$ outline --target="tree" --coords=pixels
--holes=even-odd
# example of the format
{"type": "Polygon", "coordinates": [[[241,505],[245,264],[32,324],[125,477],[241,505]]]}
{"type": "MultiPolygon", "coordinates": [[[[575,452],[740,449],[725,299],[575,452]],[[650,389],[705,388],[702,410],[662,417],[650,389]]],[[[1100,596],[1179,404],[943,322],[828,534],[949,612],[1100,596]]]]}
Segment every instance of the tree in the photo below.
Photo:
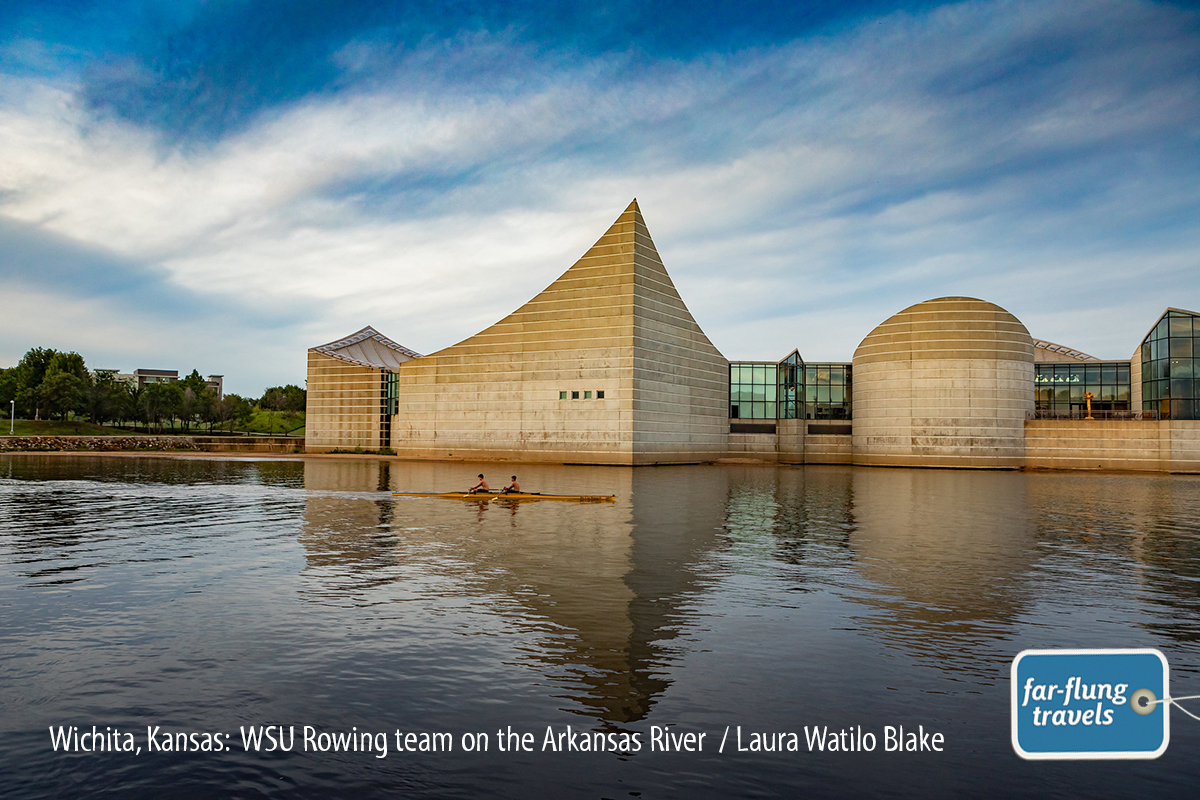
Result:
{"type": "Polygon", "coordinates": [[[17,413],[27,418],[34,417],[39,407],[39,395],[38,390],[44,379],[51,361],[58,353],[54,349],[30,348],[14,369],[16,373],[16,387],[14,398],[17,402],[17,413]]]}
{"type": "Polygon", "coordinates": [[[19,388],[17,368],[13,367],[8,369],[0,368],[0,409],[6,416],[11,412],[12,408],[10,402],[16,399],[19,388]]]}
{"type": "Polygon", "coordinates": [[[285,386],[267,388],[258,403],[259,409],[275,412],[271,415],[273,432],[275,418],[281,411],[286,433],[295,422],[299,414],[305,411],[306,405],[306,391],[295,385],[290,384],[285,386]]]}
{"type": "Polygon", "coordinates": [[[117,381],[111,373],[101,372],[85,382],[86,405],[90,419],[93,423],[102,425],[106,422],[116,418],[121,405],[121,395],[126,392],[126,385],[117,381]]]}
{"type": "Polygon", "coordinates": [[[187,430],[192,422],[198,414],[199,410],[199,405],[196,393],[192,387],[184,385],[182,389],[182,394],[180,398],[178,409],[179,416],[184,430],[187,430]]]}
{"type": "Polygon", "coordinates": [[[247,399],[235,394],[227,394],[224,399],[228,405],[231,418],[237,423],[247,429],[253,414],[253,408],[251,404],[247,399]]]}
{"type": "Polygon", "coordinates": [[[157,432],[162,433],[162,420],[170,420],[174,430],[174,420],[182,400],[183,390],[175,383],[151,383],[142,388],[139,394],[139,406],[148,427],[154,425],[157,432]]]}
{"type": "Polygon", "coordinates": [[[114,391],[111,397],[112,401],[112,411],[113,419],[120,425],[127,421],[135,421],[138,416],[139,391],[136,386],[119,381],[115,382],[114,391]]]}
{"type": "Polygon", "coordinates": [[[68,372],[54,371],[48,373],[38,390],[39,398],[45,405],[50,412],[58,411],[65,422],[70,414],[85,404],[85,387],[83,381],[77,376],[68,372]]]}
{"type": "Polygon", "coordinates": [[[164,418],[170,420],[173,433],[175,430],[175,421],[181,415],[184,399],[184,390],[178,381],[169,383],[157,384],[163,388],[164,406],[164,418]]]}

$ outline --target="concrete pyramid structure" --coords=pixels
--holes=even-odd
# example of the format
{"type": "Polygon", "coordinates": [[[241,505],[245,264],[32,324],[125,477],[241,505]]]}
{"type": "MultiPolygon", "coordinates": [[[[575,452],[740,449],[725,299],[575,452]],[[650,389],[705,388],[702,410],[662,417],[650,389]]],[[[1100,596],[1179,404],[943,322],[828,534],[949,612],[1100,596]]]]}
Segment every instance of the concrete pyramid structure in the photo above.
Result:
{"type": "Polygon", "coordinates": [[[537,296],[491,327],[449,348],[402,365],[398,370],[398,411],[392,425],[392,445],[400,454],[414,457],[627,464],[698,462],[722,457],[727,447],[728,363],[695,322],[664,268],[635,199],[596,243],[569,269],[537,296]]]}

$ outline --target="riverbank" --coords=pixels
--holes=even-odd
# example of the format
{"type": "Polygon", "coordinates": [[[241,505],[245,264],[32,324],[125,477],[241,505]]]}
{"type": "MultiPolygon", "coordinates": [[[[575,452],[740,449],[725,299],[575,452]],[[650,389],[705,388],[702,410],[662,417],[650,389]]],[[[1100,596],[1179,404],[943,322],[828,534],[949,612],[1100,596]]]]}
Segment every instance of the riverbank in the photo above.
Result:
{"type": "Polygon", "coordinates": [[[74,452],[111,453],[182,452],[194,454],[199,452],[260,454],[264,453],[287,454],[302,454],[304,449],[304,437],[266,436],[161,436],[139,435],[120,436],[104,435],[83,435],[79,436],[0,436],[0,452],[74,452]]]}

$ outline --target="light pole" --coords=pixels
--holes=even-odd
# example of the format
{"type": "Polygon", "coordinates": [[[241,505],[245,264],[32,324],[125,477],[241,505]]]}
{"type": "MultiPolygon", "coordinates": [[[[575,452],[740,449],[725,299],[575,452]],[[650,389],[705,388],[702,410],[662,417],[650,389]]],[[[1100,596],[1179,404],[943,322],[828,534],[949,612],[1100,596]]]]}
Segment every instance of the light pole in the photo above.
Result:
{"type": "Polygon", "coordinates": [[[13,435],[15,428],[15,399],[10,401],[10,435],[13,435]]]}

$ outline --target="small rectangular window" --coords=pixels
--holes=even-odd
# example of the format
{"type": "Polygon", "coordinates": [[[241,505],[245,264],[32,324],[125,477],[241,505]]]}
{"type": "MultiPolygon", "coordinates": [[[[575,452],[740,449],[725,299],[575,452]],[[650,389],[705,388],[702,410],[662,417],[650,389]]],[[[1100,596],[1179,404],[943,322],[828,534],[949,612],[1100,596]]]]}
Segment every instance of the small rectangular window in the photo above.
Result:
{"type": "Polygon", "coordinates": [[[560,391],[559,394],[559,399],[562,400],[567,399],[568,395],[566,391],[560,391]]]}
{"type": "Polygon", "coordinates": [[[584,398],[582,399],[592,399],[592,392],[590,391],[584,391],[584,398]]]}
{"type": "Polygon", "coordinates": [[[579,392],[577,391],[572,391],[571,394],[571,399],[579,399],[579,392]]]}
{"type": "Polygon", "coordinates": [[[603,390],[598,390],[596,394],[597,399],[604,399],[605,397],[605,391],[603,390]]]}

